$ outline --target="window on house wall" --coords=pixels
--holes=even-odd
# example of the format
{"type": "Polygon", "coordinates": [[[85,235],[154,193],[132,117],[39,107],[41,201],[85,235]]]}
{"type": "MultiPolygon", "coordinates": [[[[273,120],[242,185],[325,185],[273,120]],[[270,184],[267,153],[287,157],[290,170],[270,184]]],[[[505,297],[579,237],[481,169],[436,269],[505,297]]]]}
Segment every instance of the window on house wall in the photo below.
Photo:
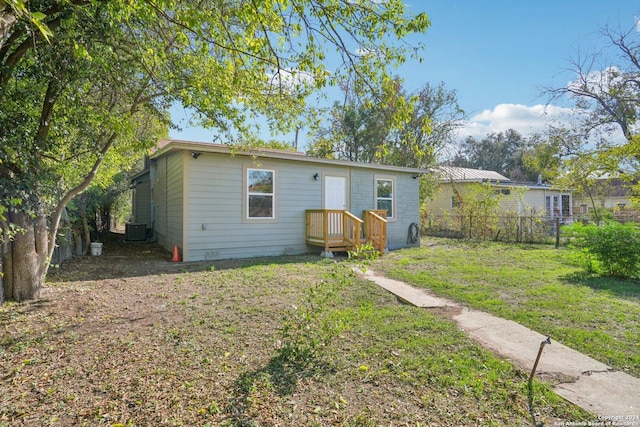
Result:
{"type": "Polygon", "coordinates": [[[570,197],[568,194],[564,194],[561,196],[562,216],[563,217],[570,217],[571,215],[571,208],[570,197]]]}
{"type": "Polygon", "coordinates": [[[247,168],[246,193],[246,217],[249,219],[271,219],[275,218],[275,171],[266,169],[247,168]]]}
{"type": "Polygon", "coordinates": [[[546,196],[546,200],[545,204],[546,210],[546,216],[553,218],[560,216],[559,196],[554,195],[552,196],[546,196]]]}
{"type": "Polygon", "coordinates": [[[451,197],[451,209],[456,209],[462,206],[462,197],[460,193],[457,189],[453,188],[453,194],[451,197]]]}
{"type": "Polygon", "coordinates": [[[381,210],[387,210],[387,218],[395,218],[394,205],[394,180],[389,178],[377,178],[376,181],[376,209],[381,210]]]}

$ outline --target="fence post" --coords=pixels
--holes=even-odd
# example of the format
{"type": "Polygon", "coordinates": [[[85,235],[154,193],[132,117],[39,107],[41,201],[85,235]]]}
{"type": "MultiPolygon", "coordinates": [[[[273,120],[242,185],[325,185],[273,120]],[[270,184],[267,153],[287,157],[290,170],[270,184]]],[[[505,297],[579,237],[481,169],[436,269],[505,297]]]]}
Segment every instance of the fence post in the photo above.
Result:
{"type": "Polygon", "coordinates": [[[533,230],[534,220],[533,215],[530,215],[529,220],[530,223],[529,228],[529,241],[532,242],[533,242],[533,230]]]}
{"type": "Polygon", "coordinates": [[[516,233],[517,244],[518,243],[522,242],[523,217],[520,214],[518,217],[517,235],[516,233]]]}
{"type": "Polygon", "coordinates": [[[555,220],[555,228],[556,236],[555,247],[556,249],[559,248],[560,242],[560,218],[556,217],[555,220]]]}

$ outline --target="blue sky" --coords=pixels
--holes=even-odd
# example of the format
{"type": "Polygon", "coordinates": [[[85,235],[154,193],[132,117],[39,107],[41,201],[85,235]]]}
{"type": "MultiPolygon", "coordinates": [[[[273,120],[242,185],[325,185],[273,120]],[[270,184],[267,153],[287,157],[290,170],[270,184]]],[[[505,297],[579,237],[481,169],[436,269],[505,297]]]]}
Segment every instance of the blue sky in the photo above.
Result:
{"type": "MultiPolygon", "coordinates": [[[[445,0],[425,1],[411,0],[406,3],[412,12],[427,12],[432,25],[425,34],[409,38],[410,43],[418,41],[425,46],[422,63],[409,62],[394,72],[404,78],[406,88],[416,90],[428,83],[435,85],[442,81],[448,89],[457,91],[459,104],[467,114],[467,123],[461,132],[461,136],[471,135],[480,139],[490,132],[497,132],[512,128],[525,135],[539,131],[562,110],[553,106],[544,108],[548,100],[541,92],[542,87],[566,85],[574,76],[568,70],[570,60],[579,54],[587,54],[603,44],[604,40],[597,33],[605,25],[626,30],[632,27],[640,17],[640,2],[636,0],[567,0],[523,2],[515,0],[445,0]]],[[[211,141],[215,132],[197,128],[184,127],[181,132],[172,131],[170,137],[198,141],[211,141]]],[[[271,137],[267,132],[264,139],[292,140],[292,134],[271,137]]],[[[172,116],[184,126],[184,121],[177,112],[172,116]]],[[[306,136],[303,129],[300,145],[304,145],[306,136]]],[[[569,103],[557,107],[571,107],[569,103]]]]}

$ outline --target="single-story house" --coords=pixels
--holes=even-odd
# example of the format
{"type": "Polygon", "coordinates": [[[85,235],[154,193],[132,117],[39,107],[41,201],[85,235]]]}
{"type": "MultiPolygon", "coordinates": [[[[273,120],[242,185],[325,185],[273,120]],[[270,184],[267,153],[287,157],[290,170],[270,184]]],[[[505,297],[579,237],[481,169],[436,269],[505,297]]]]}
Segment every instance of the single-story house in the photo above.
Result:
{"type": "Polygon", "coordinates": [[[457,201],[476,184],[486,184],[494,188],[495,193],[501,195],[500,206],[501,210],[522,215],[540,215],[550,218],[557,218],[566,219],[572,217],[572,194],[568,191],[562,191],[554,188],[549,184],[543,183],[541,179],[534,183],[515,182],[504,176],[494,171],[480,170],[467,168],[442,166],[432,170],[438,177],[438,187],[432,199],[428,200],[426,204],[426,209],[429,215],[440,216],[455,212],[457,201]]]}
{"type": "Polygon", "coordinates": [[[328,255],[335,251],[349,250],[368,240],[381,251],[419,245],[419,236],[409,234],[419,222],[419,175],[427,170],[309,157],[302,153],[267,149],[242,149],[220,144],[170,140],[161,142],[158,149],[150,156],[145,170],[133,177],[131,184],[133,195],[131,234],[135,237],[137,228],[144,228],[147,234],[170,251],[178,250],[183,261],[211,260],[309,253],[321,250],[328,255]]]}
{"type": "Polygon", "coordinates": [[[617,178],[603,178],[596,181],[591,189],[590,194],[582,194],[576,195],[573,199],[573,204],[574,214],[581,215],[589,213],[594,207],[598,209],[602,208],[614,210],[627,209],[632,207],[631,199],[632,195],[631,188],[635,185],[637,185],[637,181],[628,181],[617,178]]]}

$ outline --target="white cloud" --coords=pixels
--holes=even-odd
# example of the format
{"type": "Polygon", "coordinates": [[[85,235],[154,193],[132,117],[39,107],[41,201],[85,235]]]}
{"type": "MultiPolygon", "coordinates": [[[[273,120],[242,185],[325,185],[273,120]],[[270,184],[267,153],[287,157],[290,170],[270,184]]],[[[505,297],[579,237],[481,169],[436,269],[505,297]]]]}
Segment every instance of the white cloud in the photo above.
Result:
{"type": "Polygon", "coordinates": [[[568,121],[574,113],[574,109],[560,107],[552,105],[538,105],[530,106],[519,104],[500,104],[489,110],[485,110],[469,118],[459,132],[460,136],[464,138],[471,136],[477,139],[481,139],[490,133],[494,133],[503,132],[509,129],[514,129],[524,136],[528,136],[532,134],[542,132],[550,124],[556,124],[568,121]]]}
{"type": "MultiPolygon", "coordinates": [[[[538,105],[530,106],[519,104],[500,104],[489,110],[485,110],[466,121],[458,131],[459,140],[463,140],[470,136],[477,140],[481,140],[491,133],[498,133],[511,129],[515,130],[523,136],[527,137],[537,133],[543,134],[549,125],[558,126],[563,126],[570,128],[584,118],[585,111],[553,105],[538,105]]],[[[626,140],[620,129],[614,128],[614,132],[608,136],[609,141],[618,144],[624,144],[626,140]]]]}
{"type": "Polygon", "coordinates": [[[295,70],[288,70],[280,69],[279,71],[268,75],[272,86],[290,89],[294,89],[300,86],[305,87],[310,87],[314,85],[315,80],[312,74],[303,71],[295,70]]]}
{"type": "Polygon", "coordinates": [[[356,48],[354,52],[356,56],[363,57],[376,57],[383,58],[384,56],[384,52],[370,49],[362,47],[363,48],[356,48]]]}
{"type": "Polygon", "coordinates": [[[365,57],[363,56],[375,55],[375,51],[365,48],[358,48],[355,50],[355,54],[358,56],[365,57]]]}
{"type": "MultiPolygon", "coordinates": [[[[386,2],[388,0],[370,0],[371,3],[376,4],[382,4],[386,2]]],[[[347,3],[352,4],[356,4],[360,3],[360,0],[347,0],[347,3]]]]}
{"type": "Polygon", "coordinates": [[[625,74],[619,68],[612,66],[600,71],[592,71],[585,75],[583,79],[577,79],[568,83],[567,88],[578,92],[582,91],[582,89],[585,85],[587,90],[596,94],[607,94],[611,87],[619,86],[624,84],[625,74]]]}

